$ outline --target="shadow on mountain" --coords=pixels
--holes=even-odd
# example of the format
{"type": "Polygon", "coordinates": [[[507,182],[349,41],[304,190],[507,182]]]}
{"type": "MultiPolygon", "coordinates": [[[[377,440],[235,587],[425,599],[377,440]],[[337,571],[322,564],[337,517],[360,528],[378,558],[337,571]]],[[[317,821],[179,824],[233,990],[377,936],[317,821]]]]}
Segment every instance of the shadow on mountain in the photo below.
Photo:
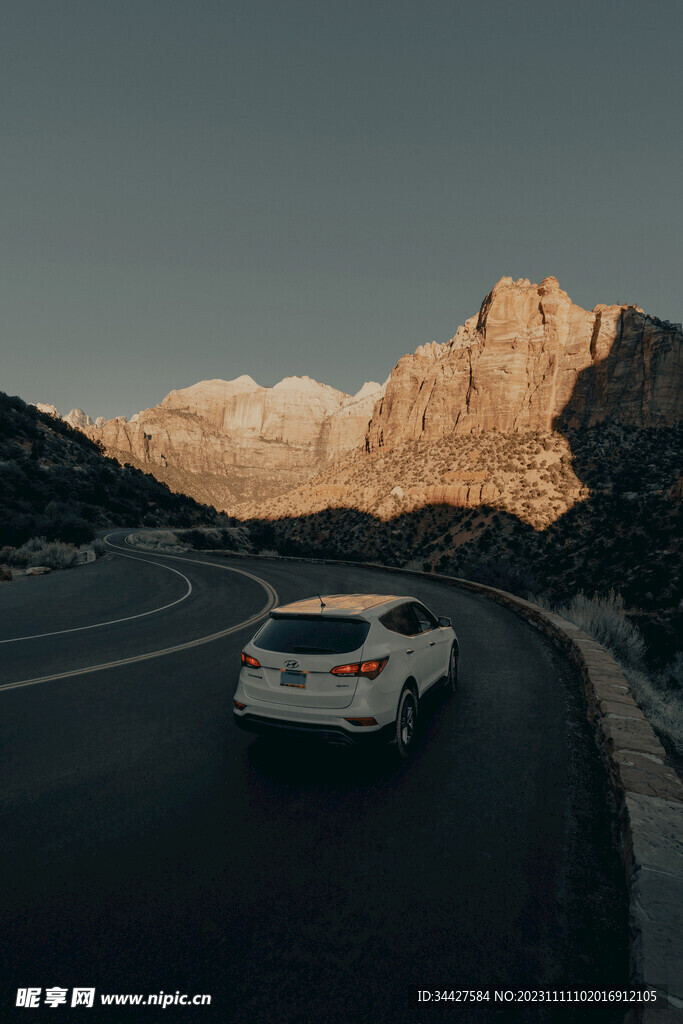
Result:
{"type": "Polygon", "coordinates": [[[570,443],[573,473],[591,490],[588,498],[575,504],[545,529],[538,529],[506,510],[488,505],[467,508],[450,505],[428,505],[384,520],[352,507],[330,508],[307,515],[251,523],[250,530],[257,546],[283,554],[363,561],[463,576],[522,595],[536,594],[555,604],[567,602],[577,594],[606,595],[612,590],[622,595],[629,617],[638,625],[646,641],[649,664],[658,667],[668,664],[676,652],[676,639],[683,627],[680,558],[682,480],[679,476],[682,427],[674,423],[680,387],[680,334],[673,326],[628,308],[622,315],[617,337],[607,356],[579,374],[569,402],[552,427],[570,443]]]}
{"type": "Polygon", "coordinates": [[[635,307],[625,307],[618,320],[616,337],[604,358],[596,360],[596,352],[600,345],[601,313],[597,312],[591,345],[594,363],[578,374],[571,396],[564,409],[554,420],[552,428],[561,433],[594,426],[607,421],[646,428],[671,426],[680,419],[681,383],[683,374],[680,326],[645,314],[635,307]]]}

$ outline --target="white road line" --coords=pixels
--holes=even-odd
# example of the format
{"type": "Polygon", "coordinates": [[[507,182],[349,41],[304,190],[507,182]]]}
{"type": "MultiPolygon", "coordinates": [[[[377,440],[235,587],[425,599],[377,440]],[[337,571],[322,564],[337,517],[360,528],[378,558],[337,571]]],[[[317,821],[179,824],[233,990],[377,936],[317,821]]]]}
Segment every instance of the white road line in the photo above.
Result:
{"type": "MultiPolygon", "coordinates": [[[[169,555],[161,555],[166,558],[177,558],[182,561],[190,561],[240,574],[251,579],[263,587],[268,597],[266,604],[258,613],[239,623],[220,631],[187,642],[162,649],[105,663],[0,685],[0,691],[26,687],[131,664],[163,656],[205,644],[239,631],[259,621],[278,603],[279,597],[274,587],[263,579],[245,570],[196,559],[184,559],[169,555]]],[[[144,561],[152,561],[127,554],[123,556],[144,561]]],[[[108,542],[113,548],[118,546],[108,542]]],[[[153,561],[152,564],[163,564],[153,561]]]]}
{"type": "MultiPolygon", "coordinates": [[[[67,629],[0,640],[0,645],[4,644],[73,633],[102,627],[129,621],[156,614],[175,606],[188,598],[192,591],[191,581],[182,573],[177,570],[150,559],[136,558],[138,560],[162,567],[180,576],[187,583],[187,590],[181,597],[165,605],[145,612],[116,619],[67,629]]],[[[127,555],[125,557],[136,557],[127,555]]]]}

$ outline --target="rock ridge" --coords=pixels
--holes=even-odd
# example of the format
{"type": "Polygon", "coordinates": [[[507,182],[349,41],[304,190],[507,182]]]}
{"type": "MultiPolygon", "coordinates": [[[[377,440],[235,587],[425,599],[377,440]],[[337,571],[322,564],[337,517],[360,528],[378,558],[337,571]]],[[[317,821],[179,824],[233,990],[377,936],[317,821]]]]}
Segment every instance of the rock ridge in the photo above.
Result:
{"type": "Polygon", "coordinates": [[[80,427],[120,461],[129,461],[177,487],[187,486],[190,493],[201,493],[203,500],[213,500],[219,508],[230,508],[236,499],[269,495],[298,484],[351,449],[362,447],[375,402],[384,387],[374,382],[365,383],[356,395],[349,395],[309,377],[286,377],[271,388],[261,386],[247,374],[230,381],[216,379],[199,382],[187,388],[171,391],[158,406],[143,410],[127,420],[124,416],[80,427]]]}
{"type": "MultiPolygon", "coordinates": [[[[370,381],[352,396],[305,376],[288,377],[267,389],[245,373],[233,380],[209,379],[169,393],[158,405],[131,416],[93,421],[80,410],[73,410],[64,418],[99,442],[120,462],[128,461],[194,497],[230,511],[245,502],[254,503],[297,488],[353,452],[392,449],[411,442],[433,442],[452,436],[565,431],[611,421],[641,427],[671,426],[680,419],[682,327],[646,314],[638,305],[596,305],[590,312],[575,304],[553,275],[536,284],[526,278],[502,277],[484,299],[477,314],[466,320],[447,343],[426,343],[400,359],[383,385],[370,381]]],[[[446,500],[473,501],[459,491],[443,495],[446,500]]],[[[425,488],[437,486],[438,481],[424,479],[425,488]]]]}
{"type": "Polygon", "coordinates": [[[682,332],[680,326],[647,315],[637,306],[599,304],[590,312],[574,304],[554,276],[546,277],[539,285],[523,279],[502,278],[483,301],[477,316],[468,319],[446,345],[423,346],[400,360],[389,377],[382,403],[375,409],[366,440],[366,448],[390,447],[412,440],[432,440],[452,434],[477,434],[492,430],[511,432],[590,426],[608,420],[639,426],[669,426],[680,418],[682,332]]]}

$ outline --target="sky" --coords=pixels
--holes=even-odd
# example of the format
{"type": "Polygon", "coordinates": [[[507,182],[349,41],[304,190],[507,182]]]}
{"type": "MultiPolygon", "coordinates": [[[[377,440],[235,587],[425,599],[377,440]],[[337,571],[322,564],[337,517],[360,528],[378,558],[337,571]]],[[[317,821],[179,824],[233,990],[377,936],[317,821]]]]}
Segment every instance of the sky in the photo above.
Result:
{"type": "Polygon", "coordinates": [[[663,319],[682,322],[681,133],[683,5],[677,0],[415,0],[350,0],[334,4],[310,0],[2,0],[0,9],[0,391],[97,416],[127,416],[198,380],[249,375],[267,387],[288,375],[307,375],[353,394],[367,380],[383,381],[403,354],[430,340],[447,341],[502,275],[539,281],[553,274],[577,304],[634,303],[663,319]]]}

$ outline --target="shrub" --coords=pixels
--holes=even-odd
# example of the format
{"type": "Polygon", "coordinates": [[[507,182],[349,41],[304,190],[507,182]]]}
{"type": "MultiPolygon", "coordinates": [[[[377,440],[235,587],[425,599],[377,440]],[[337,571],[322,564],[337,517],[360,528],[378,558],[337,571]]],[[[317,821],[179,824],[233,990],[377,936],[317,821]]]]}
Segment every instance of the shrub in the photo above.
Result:
{"type": "Polygon", "coordinates": [[[149,550],[156,550],[180,552],[184,552],[188,550],[187,546],[178,543],[178,539],[175,532],[171,530],[157,530],[152,533],[135,533],[131,534],[129,539],[133,546],[149,550]]]}
{"type": "Polygon", "coordinates": [[[15,551],[13,556],[7,560],[16,565],[33,566],[43,565],[55,569],[62,569],[74,566],[77,561],[77,551],[75,547],[58,541],[46,542],[44,538],[32,538],[24,545],[15,551]]]}
{"type": "Polygon", "coordinates": [[[16,554],[21,557],[27,556],[45,547],[47,543],[47,538],[43,536],[29,538],[17,551],[16,554]]]}
{"type": "MultiPolygon", "coordinates": [[[[683,655],[679,654],[673,663],[663,672],[648,674],[644,662],[645,646],[641,634],[629,621],[624,610],[623,597],[611,590],[608,596],[588,598],[581,592],[567,605],[557,609],[557,613],[573,622],[607,648],[619,665],[632,689],[634,697],[646,716],[665,742],[675,750],[679,756],[683,755],[683,703],[681,697],[681,670],[683,666],[683,655]]],[[[543,599],[532,598],[543,605],[543,599]]]]}
{"type": "Polygon", "coordinates": [[[53,569],[62,569],[74,566],[77,562],[77,549],[73,546],[59,541],[55,541],[48,544],[42,549],[37,552],[32,564],[40,564],[48,566],[53,569]]]}
{"type": "Polygon", "coordinates": [[[624,610],[624,602],[622,596],[611,589],[607,597],[596,596],[591,598],[582,593],[577,594],[568,605],[558,609],[558,614],[570,620],[596,639],[612,653],[617,660],[636,669],[642,666],[645,648],[641,633],[628,619],[624,610]]]}

